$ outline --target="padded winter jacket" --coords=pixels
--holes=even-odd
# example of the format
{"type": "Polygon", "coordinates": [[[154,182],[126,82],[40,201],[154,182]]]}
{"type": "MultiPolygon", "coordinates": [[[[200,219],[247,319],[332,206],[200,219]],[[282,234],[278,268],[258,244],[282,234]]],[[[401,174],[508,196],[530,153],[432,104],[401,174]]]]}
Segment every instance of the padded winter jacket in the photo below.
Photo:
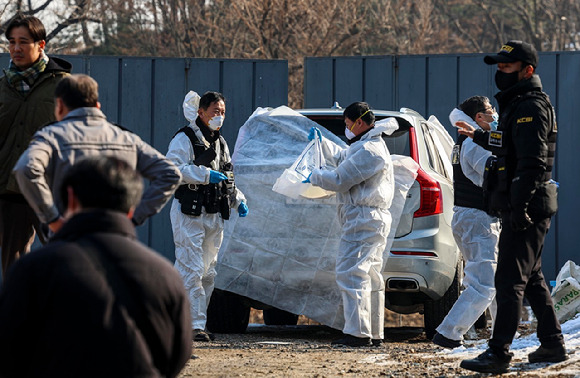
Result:
{"type": "Polygon", "coordinates": [[[191,336],[189,304],[181,279],[169,261],[136,240],[135,228],[124,213],[106,210],[94,210],[79,213],[71,218],[46,246],[21,258],[8,271],[0,295],[0,377],[176,377],[191,355],[191,336]]]}
{"type": "Polygon", "coordinates": [[[54,93],[56,85],[62,78],[70,73],[72,66],[69,62],[58,58],[50,57],[45,69],[34,82],[28,93],[24,95],[9,83],[6,76],[0,77],[0,194],[19,193],[19,189],[15,179],[12,174],[12,170],[19,157],[27,147],[33,134],[44,125],[54,121],[54,93]]]}

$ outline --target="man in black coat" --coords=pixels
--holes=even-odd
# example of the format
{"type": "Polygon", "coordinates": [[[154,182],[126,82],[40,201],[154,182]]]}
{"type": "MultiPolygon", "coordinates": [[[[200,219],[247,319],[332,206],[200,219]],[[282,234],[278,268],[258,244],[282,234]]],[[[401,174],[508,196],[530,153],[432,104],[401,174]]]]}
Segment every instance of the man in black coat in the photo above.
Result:
{"type": "Polygon", "coordinates": [[[528,355],[529,362],[560,362],[568,358],[564,345],[563,336],[541,268],[541,256],[545,237],[550,227],[551,217],[557,212],[557,183],[551,179],[555,152],[557,129],[554,111],[547,95],[543,92],[540,77],[534,73],[539,59],[536,50],[532,45],[521,41],[510,41],[502,46],[498,54],[484,57],[485,64],[497,64],[495,79],[499,92],[496,97],[499,107],[499,125],[497,131],[474,130],[458,123],[462,128],[459,133],[473,138],[474,142],[491,151],[498,159],[495,167],[489,173],[490,209],[498,213],[502,220],[497,269],[495,277],[497,312],[493,334],[487,350],[476,358],[462,361],[460,367],[483,373],[503,373],[508,371],[512,355],[509,349],[518,326],[524,296],[528,301],[538,322],[537,331],[540,347],[528,355]]]}
{"type": "Polygon", "coordinates": [[[139,242],[130,218],[141,197],[143,185],[140,175],[125,162],[116,158],[100,156],[82,160],[72,167],[63,182],[61,195],[66,205],[65,224],[46,246],[23,257],[8,270],[0,296],[0,377],[160,377],[176,377],[191,355],[191,334],[189,304],[180,276],[168,261],[139,242]]]}
{"type": "Polygon", "coordinates": [[[10,55],[10,63],[0,80],[0,242],[3,275],[13,262],[30,251],[37,232],[40,239],[44,244],[46,238],[42,230],[40,221],[21,193],[15,178],[12,174],[12,170],[19,157],[27,147],[33,134],[46,124],[55,120],[54,109],[54,93],[56,85],[71,72],[72,65],[65,60],[45,54],[47,35],[44,25],[39,19],[33,16],[16,15],[10,22],[6,28],[5,36],[8,41],[8,48],[10,55]]]}

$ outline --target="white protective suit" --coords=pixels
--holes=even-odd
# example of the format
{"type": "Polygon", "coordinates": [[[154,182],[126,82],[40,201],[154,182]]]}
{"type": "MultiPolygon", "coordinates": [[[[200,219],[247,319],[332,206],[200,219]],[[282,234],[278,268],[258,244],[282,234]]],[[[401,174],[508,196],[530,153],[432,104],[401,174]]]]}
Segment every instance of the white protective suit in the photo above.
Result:
{"type": "MultiPolygon", "coordinates": [[[[482,210],[458,206],[454,206],[454,215],[452,221],[452,229],[455,240],[462,254],[465,263],[463,285],[465,289],[436,331],[442,335],[453,340],[462,340],[463,336],[491,304],[492,323],[495,316],[495,292],[494,279],[496,270],[500,227],[499,219],[491,216],[482,210]]],[[[491,156],[490,152],[475,144],[471,138],[466,138],[462,145],[459,158],[461,169],[466,177],[479,187],[483,186],[483,180],[486,161],[491,156]]],[[[459,109],[454,109],[449,116],[452,126],[458,121],[464,121],[476,128],[479,127],[474,120],[459,109]]]]}
{"type": "MultiPolygon", "coordinates": [[[[200,216],[191,216],[182,213],[179,201],[174,198],[171,206],[170,215],[175,246],[175,266],[182,278],[189,297],[192,320],[192,329],[205,329],[207,317],[207,308],[214,288],[215,270],[217,255],[223,239],[224,221],[219,213],[207,214],[204,207],[200,216]]],[[[185,132],[180,132],[170,141],[167,156],[179,169],[182,175],[182,184],[209,184],[210,168],[193,164],[195,157],[192,145],[185,132]]],[[[209,147],[209,145],[196,123],[199,96],[194,92],[189,92],[185,98],[183,105],[185,118],[190,122],[189,126],[193,129],[198,139],[209,147]]],[[[217,157],[211,164],[213,170],[218,170],[222,154],[219,140],[215,140],[214,145],[217,157]]],[[[235,202],[231,208],[236,209],[245,197],[236,187],[235,202]]],[[[231,160],[227,144],[224,142],[225,152],[224,157],[227,163],[231,160]]]]}
{"type": "Polygon", "coordinates": [[[315,169],[310,178],[312,184],[337,193],[339,219],[342,227],[338,254],[336,260],[336,280],[342,296],[345,322],[343,333],[357,337],[366,337],[383,340],[384,334],[384,314],[385,284],[382,276],[383,256],[391,224],[391,216],[389,210],[393,198],[394,188],[393,164],[387,146],[380,135],[393,127],[392,123],[398,124],[395,118],[391,118],[386,124],[376,125],[359,140],[351,144],[347,149],[331,150],[331,146],[323,141],[323,147],[325,158],[336,163],[336,168],[331,170],[315,169]]]}

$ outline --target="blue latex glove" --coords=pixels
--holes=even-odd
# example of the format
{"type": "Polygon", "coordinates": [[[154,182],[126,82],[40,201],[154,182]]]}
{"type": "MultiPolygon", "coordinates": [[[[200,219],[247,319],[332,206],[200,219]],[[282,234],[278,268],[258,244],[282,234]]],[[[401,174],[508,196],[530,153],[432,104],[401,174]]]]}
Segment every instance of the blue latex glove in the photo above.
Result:
{"type": "Polygon", "coordinates": [[[248,207],[243,200],[238,207],[238,213],[240,217],[246,217],[249,211],[248,207]]]}
{"type": "Polygon", "coordinates": [[[304,183],[311,183],[310,178],[312,174],[311,172],[306,179],[301,182],[304,183]]]}
{"type": "Polygon", "coordinates": [[[322,138],[320,130],[316,127],[312,127],[310,130],[309,136],[308,137],[309,141],[311,141],[316,137],[318,137],[319,140],[322,141],[322,138]]]}
{"type": "Polygon", "coordinates": [[[210,177],[209,182],[213,184],[218,183],[222,181],[227,179],[227,176],[226,176],[222,173],[214,170],[210,170],[210,177]]]}

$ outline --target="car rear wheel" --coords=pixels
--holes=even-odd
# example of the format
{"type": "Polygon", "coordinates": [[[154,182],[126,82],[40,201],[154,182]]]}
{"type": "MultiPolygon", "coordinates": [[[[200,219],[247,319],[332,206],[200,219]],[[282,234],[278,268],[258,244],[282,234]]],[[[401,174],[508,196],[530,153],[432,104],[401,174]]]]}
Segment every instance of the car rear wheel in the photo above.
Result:
{"type": "Polygon", "coordinates": [[[298,321],[299,316],[289,312],[275,308],[263,309],[263,320],[266,325],[296,325],[298,321]]]}
{"type": "Polygon", "coordinates": [[[434,300],[426,301],[424,305],[424,320],[426,337],[430,340],[432,339],[436,331],[436,329],[441,323],[460,295],[461,285],[461,280],[463,273],[461,258],[458,262],[453,282],[444,295],[439,300],[434,300]]]}
{"type": "Polygon", "coordinates": [[[226,291],[215,289],[213,292],[207,313],[207,327],[209,331],[216,333],[244,333],[248,327],[250,312],[250,306],[242,296],[226,291]]]}

